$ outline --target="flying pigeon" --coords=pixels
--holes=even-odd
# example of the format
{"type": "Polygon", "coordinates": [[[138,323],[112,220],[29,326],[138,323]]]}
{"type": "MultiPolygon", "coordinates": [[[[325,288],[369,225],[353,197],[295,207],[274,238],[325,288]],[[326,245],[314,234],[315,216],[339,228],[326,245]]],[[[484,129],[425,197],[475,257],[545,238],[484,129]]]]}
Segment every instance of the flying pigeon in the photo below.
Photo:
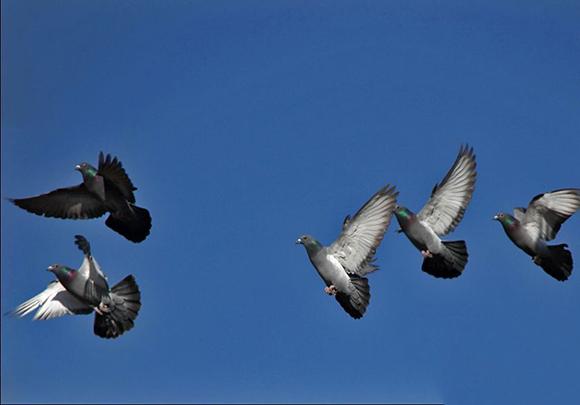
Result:
{"type": "Polygon", "coordinates": [[[514,209],[514,216],[501,212],[494,216],[495,220],[499,221],[507,235],[515,245],[532,257],[533,262],[542,268],[549,275],[560,281],[565,281],[571,275],[573,264],[571,252],[566,249],[567,244],[562,244],[549,246],[545,243],[554,239],[562,224],[580,208],[580,189],[576,188],[555,190],[535,196],[530,202],[527,209],[520,207],[514,209]]]}
{"type": "Polygon", "coordinates": [[[422,266],[423,271],[437,278],[454,278],[461,275],[468,260],[468,255],[465,241],[441,241],[441,237],[454,230],[462,219],[467,206],[472,198],[476,179],[476,164],[474,150],[466,145],[460,148],[458,155],[453,165],[441,183],[434,186],[429,200],[419,213],[415,214],[407,208],[402,206],[397,206],[394,212],[400,226],[399,232],[403,232],[420,252],[424,259],[422,266]]]}
{"type": "Polygon", "coordinates": [[[94,334],[104,338],[116,338],[132,328],[141,306],[140,299],[140,292],[133,275],[129,275],[110,289],[106,277],[91,254],[89,242],[82,235],[75,235],[75,244],[84,252],[84,259],[78,271],[59,264],[50,265],[47,270],[51,272],[56,276],[57,280],[51,282],[44,291],[18,306],[12,313],[18,316],[22,317],[39,308],[34,316],[33,320],[44,320],[67,315],[89,314],[95,311],[94,334]]]}
{"type": "Polygon", "coordinates": [[[17,206],[37,215],[66,219],[83,219],[96,218],[110,212],[105,224],[129,240],[136,243],[142,241],[149,235],[151,226],[151,217],[148,210],[135,205],[135,198],[133,193],[136,189],[123,168],[121,163],[116,157],[112,159],[108,153],[106,157],[100,151],[98,169],[85,162],[75,166],[75,170],[79,170],[83,177],[83,183],[72,187],[62,188],[34,197],[18,199],[9,199],[17,206]]]}
{"type": "Polygon", "coordinates": [[[304,246],[311,262],[326,285],[324,291],[335,298],[342,307],[352,318],[359,319],[364,315],[370,299],[370,288],[365,275],[378,269],[374,261],[375,252],[382,240],[385,232],[389,225],[391,216],[396,203],[397,193],[394,186],[387,185],[374,194],[353,217],[347,216],[343,223],[342,231],[337,240],[327,247],[324,246],[310,235],[304,235],[299,237],[296,243],[304,246]]]}

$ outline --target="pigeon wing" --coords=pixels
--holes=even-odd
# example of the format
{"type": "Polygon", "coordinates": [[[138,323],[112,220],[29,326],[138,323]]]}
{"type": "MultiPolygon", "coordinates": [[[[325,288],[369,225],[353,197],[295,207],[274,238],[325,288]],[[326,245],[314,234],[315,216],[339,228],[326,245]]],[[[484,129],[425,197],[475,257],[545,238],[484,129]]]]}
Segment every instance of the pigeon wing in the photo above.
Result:
{"type": "Polygon", "coordinates": [[[122,164],[116,157],[112,158],[110,154],[105,155],[100,151],[99,158],[98,174],[115,185],[129,202],[135,203],[135,199],[133,191],[138,189],[133,184],[122,166],[122,164]]]}
{"type": "Polygon", "coordinates": [[[453,165],[441,183],[435,185],[432,192],[430,199],[417,215],[420,220],[424,222],[439,236],[443,236],[455,229],[455,228],[463,218],[465,210],[471,199],[474,189],[476,177],[476,166],[475,155],[472,148],[466,145],[461,147],[457,157],[453,165]]]}
{"type": "Polygon", "coordinates": [[[107,281],[107,278],[100,268],[97,262],[91,254],[90,245],[87,239],[81,235],[75,235],[75,243],[84,254],[84,258],[82,263],[78,270],[78,271],[82,277],[92,282],[98,291],[102,291],[107,292],[109,289],[107,281]]]}
{"type": "Polygon", "coordinates": [[[90,307],[82,302],[66,290],[64,286],[58,281],[52,281],[44,291],[26,301],[17,307],[13,312],[17,316],[22,317],[39,307],[33,319],[36,320],[44,320],[71,314],[89,314],[94,310],[90,307]]]}
{"type": "Polygon", "coordinates": [[[85,257],[78,271],[84,277],[88,279],[99,280],[99,282],[103,288],[109,289],[106,281],[107,277],[101,270],[101,268],[95,259],[91,254],[91,246],[88,240],[82,235],[75,235],[75,243],[82,252],[84,253],[85,257]],[[104,279],[101,281],[98,279],[104,279]]]}
{"type": "Polygon", "coordinates": [[[574,188],[568,189],[561,189],[550,192],[537,195],[530,202],[523,218],[522,224],[532,236],[548,241],[553,240],[563,223],[580,208],[580,189],[574,188]]]}
{"type": "Polygon", "coordinates": [[[522,222],[525,216],[526,210],[526,209],[522,207],[518,207],[513,209],[514,216],[518,221],[522,222]]]}
{"type": "Polygon", "coordinates": [[[373,257],[384,236],[385,232],[389,225],[392,213],[396,204],[397,193],[394,186],[387,185],[374,194],[352,218],[344,222],[342,232],[336,241],[329,247],[329,251],[340,263],[347,273],[361,276],[376,269],[376,265],[372,265],[373,257]]]}
{"type": "Polygon", "coordinates": [[[87,190],[83,183],[73,187],[57,189],[48,193],[33,197],[9,200],[19,207],[27,211],[41,216],[68,219],[84,219],[100,217],[106,213],[107,209],[99,199],[87,190]]]}

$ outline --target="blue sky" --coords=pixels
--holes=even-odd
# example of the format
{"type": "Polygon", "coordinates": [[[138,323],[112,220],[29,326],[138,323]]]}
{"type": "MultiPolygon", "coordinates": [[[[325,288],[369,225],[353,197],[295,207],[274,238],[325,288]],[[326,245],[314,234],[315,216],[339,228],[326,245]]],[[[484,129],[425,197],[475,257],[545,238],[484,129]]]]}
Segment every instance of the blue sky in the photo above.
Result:
{"type": "MultiPolygon", "coordinates": [[[[134,329],[113,342],[92,335],[93,316],[68,317],[44,322],[2,317],[2,402],[444,402],[448,404],[531,403],[570,403],[580,395],[576,377],[580,372],[580,280],[577,269],[565,284],[551,279],[508,240],[500,226],[490,219],[496,212],[527,204],[535,194],[563,187],[579,187],[580,4],[575,1],[389,1],[242,1],[7,1],[2,1],[2,313],[44,289],[53,276],[44,270],[54,261],[77,267],[83,257],[73,244],[73,235],[81,233],[90,240],[94,254],[112,282],[134,273],[141,289],[143,306],[134,329]],[[432,278],[420,271],[421,256],[392,223],[377,254],[380,271],[370,275],[372,300],[364,319],[353,321],[329,296],[295,237],[309,232],[327,245],[337,237],[344,215],[353,213],[380,187],[390,182],[400,190],[399,202],[417,211],[426,201],[433,185],[442,179],[463,142],[475,146],[479,174],[474,197],[459,228],[446,239],[466,239],[471,259],[462,277],[452,281],[432,278]],[[13,206],[4,198],[29,196],[81,182],[73,166],[82,161],[96,162],[99,150],[118,155],[138,189],[137,202],[151,211],[154,226],[147,241],[134,245],[104,226],[104,220],[72,221],[39,218],[13,206]]],[[[567,243],[580,264],[580,219],[578,214],[563,225],[555,243],[567,243]]]]}

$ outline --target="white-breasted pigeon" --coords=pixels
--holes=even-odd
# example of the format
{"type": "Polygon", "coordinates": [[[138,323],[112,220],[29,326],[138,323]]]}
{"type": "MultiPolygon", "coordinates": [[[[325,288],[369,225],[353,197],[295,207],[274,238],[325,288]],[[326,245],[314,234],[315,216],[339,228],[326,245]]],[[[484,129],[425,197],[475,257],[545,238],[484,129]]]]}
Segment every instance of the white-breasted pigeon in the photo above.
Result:
{"type": "Polygon", "coordinates": [[[337,240],[327,247],[324,246],[310,235],[303,235],[295,242],[304,246],[311,262],[326,285],[324,291],[328,294],[334,296],[343,309],[353,318],[358,319],[363,316],[370,301],[370,288],[365,275],[379,268],[374,262],[376,250],[380,244],[389,225],[392,213],[395,206],[398,193],[393,186],[387,185],[374,194],[353,217],[347,216],[343,223],[342,231],[337,240]]]}
{"type": "Polygon", "coordinates": [[[547,245],[546,242],[554,239],[562,224],[580,208],[580,189],[576,188],[556,190],[537,195],[530,202],[527,209],[520,207],[514,209],[514,216],[501,212],[494,216],[495,220],[499,221],[510,240],[522,250],[532,257],[533,262],[538,265],[548,274],[557,280],[564,281],[570,277],[573,266],[572,253],[566,249],[567,244],[547,245]]]}
{"type": "Polygon", "coordinates": [[[476,163],[473,149],[466,145],[461,147],[453,165],[442,181],[433,188],[430,199],[417,215],[406,207],[397,206],[394,212],[401,228],[398,232],[404,232],[413,245],[420,251],[424,259],[422,266],[423,271],[437,278],[455,278],[462,274],[468,261],[468,254],[465,241],[442,241],[440,238],[454,230],[462,219],[473,194],[476,178],[476,163]]]}

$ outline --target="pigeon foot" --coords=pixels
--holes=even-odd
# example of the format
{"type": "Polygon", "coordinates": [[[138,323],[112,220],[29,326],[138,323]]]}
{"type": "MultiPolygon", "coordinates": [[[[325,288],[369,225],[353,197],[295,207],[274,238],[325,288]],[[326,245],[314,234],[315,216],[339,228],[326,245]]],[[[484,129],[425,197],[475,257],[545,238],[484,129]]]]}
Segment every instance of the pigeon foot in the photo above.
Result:
{"type": "Polygon", "coordinates": [[[334,285],[330,285],[330,286],[324,288],[324,292],[328,294],[329,295],[336,295],[337,291],[335,286],[334,285]]]}
{"type": "Polygon", "coordinates": [[[422,249],[421,254],[424,258],[432,258],[433,256],[433,255],[429,250],[425,250],[423,251],[422,249]]]}
{"type": "Polygon", "coordinates": [[[103,315],[110,312],[110,308],[109,305],[105,304],[106,303],[101,302],[98,307],[95,307],[95,311],[101,315],[103,315]]]}

